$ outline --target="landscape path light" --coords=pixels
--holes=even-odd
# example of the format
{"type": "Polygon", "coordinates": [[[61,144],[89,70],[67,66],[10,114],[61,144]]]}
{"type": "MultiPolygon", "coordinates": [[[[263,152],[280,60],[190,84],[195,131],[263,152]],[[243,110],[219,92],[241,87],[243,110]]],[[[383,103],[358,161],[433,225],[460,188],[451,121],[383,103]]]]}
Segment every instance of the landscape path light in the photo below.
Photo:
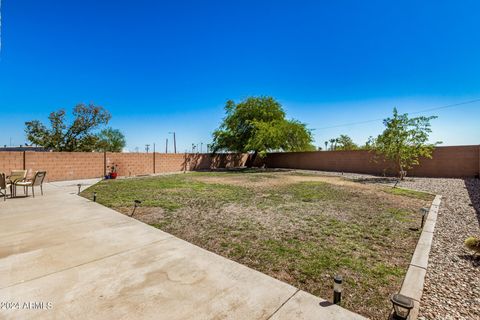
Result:
{"type": "Polygon", "coordinates": [[[424,222],[427,216],[429,211],[428,208],[423,207],[423,208],[420,209],[422,215],[421,228],[423,228],[424,224],[424,222]]]}
{"type": "Polygon", "coordinates": [[[142,203],[141,202],[140,200],[134,200],[134,205],[132,213],[131,212],[130,217],[132,217],[133,216],[138,205],[142,203]]]}
{"type": "Polygon", "coordinates": [[[79,184],[81,183],[77,184],[78,190],[78,195],[80,195],[81,188],[81,184],[79,184]]]}
{"type": "Polygon", "coordinates": [[[334,278],[334,295],[333,302],[334,304],[338,304],[341,302],[342,284],[343,280],[341,275],[336,275],[334,278]]]}
{"type": "Polygon", "coordinates": [[[411,309],[414,307],[413,299],[410,298],[401,294],[393,294],[391,297],[391,301],[393,305],[394,310],[393,319],[402,320],[408,320],[411,309]]]}
{"type": "Polygon", "coordinates": [[[93,192],[93,202],[96,202],[97,196],[97,192],[93,192]]]}

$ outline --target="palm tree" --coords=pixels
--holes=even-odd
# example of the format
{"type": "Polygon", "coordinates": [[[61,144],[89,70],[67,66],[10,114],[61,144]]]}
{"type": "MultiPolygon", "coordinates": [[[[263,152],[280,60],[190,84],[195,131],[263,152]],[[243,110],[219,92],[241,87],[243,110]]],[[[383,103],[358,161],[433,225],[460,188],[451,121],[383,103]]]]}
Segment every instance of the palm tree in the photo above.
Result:
{"type": "Polygon", "coordinates": [[[330,142],[330,150],[335,150],[336,147],[337,146],[333,144],[336,142],[336,139],[331,139],[329,140],[330,142]]]}
{"type": "Polygon", "coordinates": [[[325,146],[325,151],[328,151],[328,141],[326,141],[324,142],[325,146]]]}

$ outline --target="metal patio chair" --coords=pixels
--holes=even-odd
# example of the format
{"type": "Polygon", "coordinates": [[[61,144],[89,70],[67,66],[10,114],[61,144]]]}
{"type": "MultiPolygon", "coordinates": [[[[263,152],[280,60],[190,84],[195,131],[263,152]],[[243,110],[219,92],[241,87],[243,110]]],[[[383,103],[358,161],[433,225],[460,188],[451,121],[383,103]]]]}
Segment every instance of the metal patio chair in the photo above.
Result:
{"type": "Polygon", "coordinates": [[[16,190],[15,185],[19,182],[24,182],[27,174],[27,170],[12,170],[10,176],[7,177],[8,181],[6,182],[10,182],[11,186],[10,185],[11,193],[11,197],[15,197],[16,195],[16,190]]]}
{"type": "Polygon", "coordinates": [[[37,171],[34,176],[32,180],[26,181],[20,181],[16,183],[15,182],[15,187],[18,186],[22,186],[27,189],[26,190],[26,194],[28,197],[28,187],[32,187],[32,193],[33,197],[35,197],[34,188],[36,186],[40,186],[41,194],[43,197],[43,182],[45,178],[46,175],[46,171],[37,171]]]}
{"type": "Polygon", "coordinates": [[[11,193],[11,185],[7,180],[5,173],[1,172],[0,173],[0,196],[2,196],[4,197],[4,201],[6,201],[7,192],[7,188],[8,190],[10,187],[10,191],[11,193]]]}

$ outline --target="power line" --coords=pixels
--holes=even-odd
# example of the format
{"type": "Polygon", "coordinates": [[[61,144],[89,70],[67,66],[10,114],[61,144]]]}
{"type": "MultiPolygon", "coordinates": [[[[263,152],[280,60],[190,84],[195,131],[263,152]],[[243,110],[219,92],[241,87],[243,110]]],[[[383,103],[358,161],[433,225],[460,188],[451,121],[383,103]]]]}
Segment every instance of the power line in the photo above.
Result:
{"type": "MultiPolygon", "coordinates": [[[[408,113],[409,114],[419,114],[427,112],[433,111],[450,108],[458,106],[480,102],[480,98],[476,99],[462,102],[443,106],[426,109],[419,111],[408,113]]],[[[376,118],[378,119],[374,119],[368,120],[355,122],[324,127],[320,128],[315,128],[315,130],[320,130],[336,128],[341,127],[353,126],[354,125],[370,123],[384,120],[384,118],[376,118]]]]}
{"type": "Polygon", "coordinates": [[[480,97],[479,99],[469,100],[471,101],[466,101],[454,104],[444,106],[428,109],[423,110],[421,111],[408,113],[411,114],[416,114],[433,111],[443,109],[459,106],[473,103],[480,102],[480,97]]]}

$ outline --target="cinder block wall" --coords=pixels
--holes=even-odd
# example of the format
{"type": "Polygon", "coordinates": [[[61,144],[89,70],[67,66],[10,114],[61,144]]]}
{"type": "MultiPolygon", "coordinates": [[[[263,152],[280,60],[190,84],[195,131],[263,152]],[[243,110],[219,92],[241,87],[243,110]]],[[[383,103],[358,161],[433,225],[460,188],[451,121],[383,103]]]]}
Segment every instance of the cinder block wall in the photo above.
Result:
{"type": "MultiPolygon", "coordinates": [[[[393,175],[397,173],[396,165],[376,158],[373,154],[367,151],[321,151],[315,152],[275,153],[268,154],[265,163],[267,167],[274,168],[284,168],[347,172],[362,173],[380,175],[393,175]]],[[[480,146],[463,146],[437,147],[434,151],[431,159],[422,159],[419,165],[408,171],[408,176],[439,177],[472,177],[480,174],[480,146]]]]}
{"type": "Polygon", "coordinates": [[[115,163],[119,176],[133,176],[167,172],[201,170],[217,168],[234,167],[244,166],[249,156],[245,154],[221,154],[213,156],[209,154],[182,154],[140,153],[118,153],[70,152],[0,152],[0,171],[10,174],[11,170],[20,169],[27,169],[32,172],[42,170],[47,171],[47,181],[73,180],[102,177],[110,171],[110,167],[115,163]]]}
{"type": "Polygon", "coordinates": [[[25,169],[31,169],[32,171],[43,170],[47,171],[47,181],[71,180],[93,178],[103,176],[103,153],[79,152],[25,152],[25,169]]]}
{"type": "Polygon", "coordinates": [[[155,173],[172,172],[190,170],[187,164],[188,154],[167,154],[155,153],[155,173]]]}
{"type": "Polygon", "coordinates": [[[161,154],[157,153],[155,156],[155,173],[180,171],[203,170],[218,168],[229,168],[245,166],[249,158],[249,154],[219,154],[215,155],[207,154],[161,154]]]}
{"type": "Polygon", "coordinates": [[[437,177],[468,177],[475,176],[480,174],[480,145],[478,146],[462,146],[440,147],[436,148],[432,155],[432,159],[423,159],[420,166],[414,168],[410,171],[412,176],[437,177]]]}
{"type": "Polygon", "coordinates": [[[385,169],[386,175],[394,172],[394,166],[383,161],[379,160],[375,160],[371,153],[364,151],[321,151],[319,152],[306,152],[284,153],[276,153],[268,154],[265,160],[266,166],[270,168],[285,168],[300,169],[345,172],[350,172],[382,175],[385,169]]]}
{"type": "Polygon", "coordinates": [[[106,152],[106,166],[107,168],[106,173],[110,172],[110,168],[114,163],[117,167],[117,171],[119,176],[129,176],[144,175],[153,173],[153,153],[112,153],[106,152]]]}
{"type": "Polygon", "coordinates": [[[23,152],[0,152],[0,172],[4,172],[8,175],[10,174],[11,170],[19,170],[23,169],[23,152]]]}
{"type": "MultiPolygon", "coordinates": [[[[220,168],[228,168],[245,166],[250,159],[249,154],[182,154],[140,153],[106,153],[72,152],[0,152],[0,171],[9,174],[13,169],[47,170],[47,181],[71,180],[101,177],[107,172],[112,165],[116,163],[119,176],[132,176],[166,172],[201,170],[220,168]]],[[[289,168],[364,173],[380,175],[385,174],[389,175],[396,174],[395,165],[379,161],[374,161],[372,153],[364,151],[331,151],[321,152],[271,153],[264,159],[257,158],[254,165],[261,165],[263,161],[269,168],[289,168]]],[[[421,165],[409,171],[409,176],[442,177],[472,177],[480,174],[480,146],[455,146],[453,147],[437,147],[433,154],[433,159],[425,159],[421,161],[421,165]]]]}

